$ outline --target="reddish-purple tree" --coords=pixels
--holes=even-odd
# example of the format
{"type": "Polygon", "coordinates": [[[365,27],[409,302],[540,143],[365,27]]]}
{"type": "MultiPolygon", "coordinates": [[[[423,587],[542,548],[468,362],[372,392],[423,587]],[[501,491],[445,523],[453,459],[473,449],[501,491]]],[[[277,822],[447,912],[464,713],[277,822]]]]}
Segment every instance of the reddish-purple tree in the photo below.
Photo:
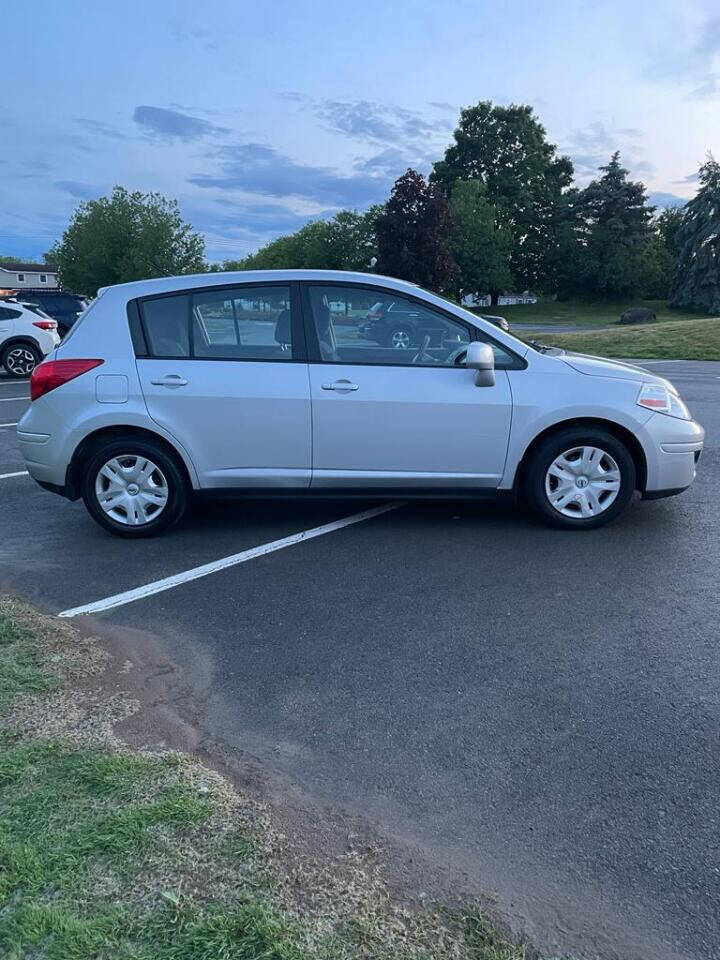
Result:
{"type": "Polygon", "coordinates": [[[376,269],[378,273],[408,280],[435,291],[443,291],[449,286],[458,269],[450,251],[452,221],[449,207],[444,191],[439,185],[427,183],[424,177],[415,170],[409,169],[395,182],[385,209],[376,222],[377,247],[378,251],[376,269]]]}

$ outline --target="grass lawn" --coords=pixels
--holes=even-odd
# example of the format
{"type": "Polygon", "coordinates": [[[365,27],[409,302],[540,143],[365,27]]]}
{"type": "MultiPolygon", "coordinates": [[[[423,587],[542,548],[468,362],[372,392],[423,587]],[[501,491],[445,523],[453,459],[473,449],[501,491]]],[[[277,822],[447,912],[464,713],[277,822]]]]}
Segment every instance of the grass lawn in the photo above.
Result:
{"type": "Polygon", "coordinates": [[[605,330],[559,333],[539,333],[537,339],[541,342],[579,352],[609,357],[622,358],[720,360],[720,319],[692,319],[629,327],[622,327],[605,330]]]}
{"type": "Polygon", "coordinates": [[[685,320],[698,319],[698,314],[669,308],[666,301],[634,301],[603,303],[556,302],[550,301],[542,302],[532,305],[521,305],[483,308],[480,312],[503,315],[510,324],[559,324],[597,326],[607,326],[616,322],[624,311],[632,306],[645,306],[655,311],[658,321],[685,320]]]}
{"type": "Polygon", "coordinates": [[[376,865],[359,849],[325,862],[313,857],[293,860],[292,842],[272,829],[272,817],[257,800],[239,795],[223,778],[190,757],[174,752],[133,751],[114,737],[114,723],[132,711],[121,695],[89,692],[88,677],[101,676],[107,662],[96,644],[77,635],[71,627],[0,597],[0,955],[7,960],[265,960],[524,960],[526,949],[499,934],[476,908],[400,905],[389,896],[376,865]]]}

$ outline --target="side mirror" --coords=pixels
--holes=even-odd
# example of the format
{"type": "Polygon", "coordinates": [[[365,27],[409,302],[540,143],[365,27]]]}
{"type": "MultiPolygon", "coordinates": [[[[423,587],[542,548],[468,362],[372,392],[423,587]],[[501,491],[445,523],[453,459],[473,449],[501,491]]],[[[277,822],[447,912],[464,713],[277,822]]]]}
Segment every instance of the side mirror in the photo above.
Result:
{"type": "Polygon", "coordinates": [[[475,378],[475,385],[479,387],[495,386],[495,361],[493,349],[487,344],[479,342],[472,342],[468,345],[466,359],[466,367],[477,371],[475,378]]]}

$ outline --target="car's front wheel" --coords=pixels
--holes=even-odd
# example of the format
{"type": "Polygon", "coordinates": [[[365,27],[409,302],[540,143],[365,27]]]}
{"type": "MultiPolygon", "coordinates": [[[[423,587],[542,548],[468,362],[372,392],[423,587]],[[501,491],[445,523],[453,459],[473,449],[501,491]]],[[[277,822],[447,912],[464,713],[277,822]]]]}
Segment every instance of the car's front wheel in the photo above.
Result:
{"type": "Polygon", "coordinates": [[[92,517],[104,528],[117,535],[133,538],[152,536],[165,530],[180,519],[188,505],[188,489],[182,466],[160,444],[153,441],[128,437],[127,439],[113,439],[100,446],[87,461],[82,478],[82,493],[85,504],[92,517]]]}
{"type": "Polygon", "coordinates": [[[545,521],[562,528],[579,530],[597,528],[613,520],[625,509],[632,497],[636,483],[636,471],[633,459],[627,448],[616,436],[600,428],[569,428],[551,435],[534,451],[525,475],[525,493],[531,508],[545,521]]]}
{"type": "Polygon", "coordinates": [[[0,360],[9,377],[18,378],[28,377],[42,360],[42,356],[38,350],[30,344],[16,343],[8,346],[2,353],[0,360]]]}

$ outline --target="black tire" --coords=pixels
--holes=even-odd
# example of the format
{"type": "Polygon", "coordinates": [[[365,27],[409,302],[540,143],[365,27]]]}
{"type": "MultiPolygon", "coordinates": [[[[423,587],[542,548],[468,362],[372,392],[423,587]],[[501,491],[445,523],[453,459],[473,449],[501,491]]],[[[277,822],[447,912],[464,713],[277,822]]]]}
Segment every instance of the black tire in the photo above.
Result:
{"type": "Polygon", "coordinates": [[[30,343],[22,342],[15,342],[7,346],[3,351],[0,361],[8,376],[14,379],[19,379],[29,376],[37,365],[42,362],[43,357],[38,349],[30,343]],[[22,352],[23,356],[18,356],[18,351],[22,352]],[[17,356],[21,363],[15,362],[17,356]]]}
{"type": "Polygon", "coordinates": [[[103,443],[94,450],[82,469],[81,484],[83,500],[91,516],[105,529],[116,535],[128,538],[137,538],[154,536],[168,529],[182,517],[189,503],[189,487],[184,468],[177,457],[169,453],[163,445],[148,439],[140,439],[130,435],[126,438],[114,438],[103,443]],[[167,502],[154,518],[137,525],[133,525],[113,519],[101,506],[96,491],[96,481],[103,466],[115,458],[131,460],[137,456],[149,460],[159,468],[167,485],[167,502]]]}
{"type": "MultiPolygon", "coordinates": [[[[533,453],[524,475],[524,491],[527,502],[536,515],[551,525],[568,530],[586,530],[598,528],[616,519],[627,506],[633,495],[636,484],[636,468],[632,457],[625,445],[613,434],[601,428],[579,427],[564,429],[550,435],[533,453]],[[553,461],[567,451],[584,446],[593,446],[605,452],[615,461],[620,473],[620,487],[614,500],[597,515],[586,517],[565,515],[553,506],[546,491],[546,476],[553,461]]],[[[603,492],[600,496],[608,496],[603,492]]]]}
{"type": "Polygon", "coordinates": [[[398,349],[409,349],[416,344],[415,330],[409,326],[404,324],[392,327],[388,332],[386,338],[385,345],[391,348],[398,349]],[[401,346],[399,342],[395,341],[399,337],[406,346],[401,346]]]}

